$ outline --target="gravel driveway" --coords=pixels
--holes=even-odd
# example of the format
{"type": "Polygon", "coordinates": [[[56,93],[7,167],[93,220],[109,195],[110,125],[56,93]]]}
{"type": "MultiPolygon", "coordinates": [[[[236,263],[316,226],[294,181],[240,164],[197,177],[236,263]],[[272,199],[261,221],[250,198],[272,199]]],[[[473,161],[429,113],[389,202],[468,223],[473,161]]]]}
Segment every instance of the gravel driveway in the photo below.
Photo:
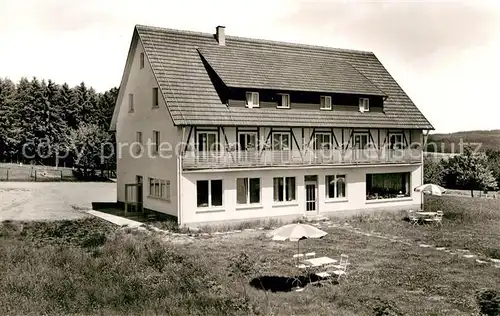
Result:
{"type": "Polygon", "coordinates": [[[24,221],[37,220],[47,220],[74,219],[88,216],[81,211],[91,209],[91,202],[116,202],[116,183],[88,182],[47,182],[43,183],[29,182],[0,182],[0,221],[7,220],[20,220],[24,221]]]}

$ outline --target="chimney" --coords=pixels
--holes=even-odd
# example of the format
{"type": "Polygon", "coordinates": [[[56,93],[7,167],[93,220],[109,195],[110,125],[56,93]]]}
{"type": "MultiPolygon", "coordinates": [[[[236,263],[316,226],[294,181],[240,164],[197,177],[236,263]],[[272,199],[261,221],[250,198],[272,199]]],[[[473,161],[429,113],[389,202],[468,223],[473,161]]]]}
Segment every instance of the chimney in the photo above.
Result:
{"type": "Polygon", "coordinates": [[[217,26],[216,29],[216,39],[221,46],[225,46],[225,26],[217,26]]]}

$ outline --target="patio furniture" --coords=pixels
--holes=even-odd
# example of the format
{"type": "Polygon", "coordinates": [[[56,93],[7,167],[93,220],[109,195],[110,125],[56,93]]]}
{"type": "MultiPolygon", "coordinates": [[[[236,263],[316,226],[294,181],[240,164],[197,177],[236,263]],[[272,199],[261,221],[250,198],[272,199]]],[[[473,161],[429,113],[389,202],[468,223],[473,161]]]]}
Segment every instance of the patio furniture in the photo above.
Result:
{"type": "Polygon", "coordinates": [[[341,269],[348,264],[348,262],[349,256],[345,254],[341,254],[340,261],[341,262],[337,265],[334,265],[335,268],[340,269],[341,269]]]}
{"type": "Polygon", "coordinates": [[[419,217],[416,215],[414,210],[409,210],[408,213],[408,217],[410,222],[413,226],[417,225],[419,221],[419,217]]]}
{"type": "Polygon", "coordinates": [[[327,257],[317,257],[311,259],[303,260],[302,263],[303,264],[309,267],[320,267],[322,266],[334,264],[338,262],[337,260],[327,257]]]}
{"type": "Polygon", "coordinates": [[[315,227],[310,225],[297,223],[298,224],[291,224],[285,225],[274,230],[269,233],[268,236],[272,237],[272,240],[283,241],[288,240],[293,241],[297,241],[297,255],[301,255],[300,252],[300,240],[304,239],[313,238],[321,238],[327,235],[327,233],[315,227]]]}
{"type": "Polygon", "coordinates": [[[441,211],[437,211],[437,212],[433,219],[434,223],[438,225],[442,225],[442,220],[444,213],[441,211]]]}
{"type": "Polygon", "coordinates": [[[312,258],[316,257],[316,253],[314,252],[309,252],[311,253],[306,253],[305,256],[306,260],[308,258],[312,258]]]}
{"type": "Polygon", "coordinates": [[[294,254],[293,257],[293,259],[298,260],[303,258],[304,256],[304,254],[297,253],[299,254],[294,254]]]}
{"type": "Polygon", "coordinates": [[[341,256],[341,262],[338,266],[333,264],[324,266],[325,270],[326,271],[315,273],[315,275],[322,279],[324,279],[327,281],[332,282],[336,279],[337,282],[339,282],[341,277],[346,277],[347,275],[347,267],[349,264],[347,255],[343,255],[344,259],[343,260],[341,256]]]}

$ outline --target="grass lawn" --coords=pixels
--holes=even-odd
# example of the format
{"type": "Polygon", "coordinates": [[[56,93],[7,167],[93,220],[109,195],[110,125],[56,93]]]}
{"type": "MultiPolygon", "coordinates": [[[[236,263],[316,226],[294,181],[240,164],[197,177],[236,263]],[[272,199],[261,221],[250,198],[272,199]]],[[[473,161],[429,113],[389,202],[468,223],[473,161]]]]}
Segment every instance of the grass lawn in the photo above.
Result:
{"type": "Polygon", "coordinates": [[[440,247],[445,247],[459,249],[467,249],[473,252],[487,257],[500,259],[500,200],[475,198],[441,196],[443,197],[431,197],[426,196],[425,211],[433,211],[442,210],[444,214],[442,227],[431,225],[422,225],[412,226],[400,219],[405,217],[406,213],[385,213],[374,216],[358,216],[345,220],[349,223],[366,231],[376,231],[387,234],[391,234],[440,247]]]}
{"type": "Polygon", "coordinates": [[[478,264],[473,260],[431,249],[418,247],[418,242],[457,248],[468,248],[471,252],[495,255],[500,239],[498,235],[500,220],[499,206],[493,200],[448,197],[431,199],[429,206],[445,211],[442,229],[428,226],[411,227],[400,214],[381,214],[344,219],[352,225],[366,231],[376,231],[416,241],[410,245],[358,234],[341,228],[327,228],[328,235],[321,240],[306,240],[301,242],[302,249],[324,256],[337,257],[344,253],[350,255],[349,277],[339,284],[318,287],[308,284],[302,292],[289,291],[291,278],[299,274],[291,259],[298,244],[291,242],[273,242],[260,231],[218,236],[202,236],[190,242],[180,244],[161,241],[161,237],[119,230],[95,219],[61,222],[22,224],[9,222],[0,224],[0,314],[154,314],[177,315],[458,315],[476,315],[478,310],[475,292],[484,288],[500,290],[500,270],[491,264],[478,264]],[[246,268],[251,271],[242,276],[236,273],[246,268]]]}

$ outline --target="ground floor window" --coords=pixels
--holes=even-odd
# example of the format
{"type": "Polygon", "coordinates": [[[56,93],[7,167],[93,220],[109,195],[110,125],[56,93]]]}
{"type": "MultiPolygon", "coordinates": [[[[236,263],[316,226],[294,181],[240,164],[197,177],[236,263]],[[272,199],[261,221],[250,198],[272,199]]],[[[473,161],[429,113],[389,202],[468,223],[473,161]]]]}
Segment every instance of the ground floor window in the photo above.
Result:
{"type": "Polygon", "coordinates": [[[223,191],[222,180],[201,180],[197,182],[197,207],[208,207],[223,206],[223,191]]]}
{"type": "Polygon", "coordinates": [[[366,196],[367,200],[378,199],[398,198],[405,197],[410,197],[411,190],[410,189],[410,172],[404,173],[394,173],[372,174],[366,174],[366,196]]]}
{"type": "Polygon", "coordinates": [[[296,200],[296,184],[295,177],[274,177],[273,180],[273,198],[275,202],[293,201],[296,200]]]}
{"type": "Polygon", "coordinates": [[[169,180],[165,180],[153,178],[149,178],[149,196],[152,197],[168,200],[170,200],[170,182],[169,180]]]}
{"type": "Polygon", "coordinates": [[[327,175],[325,178],[326,195],[326,199],[346,198],[346,176],[344,175],[327,175]]]}
{"type": "Polygon", "coordinates": [[[251,204],[260,203],[260,178],[237,178],[237,204],[251,204]]]}

